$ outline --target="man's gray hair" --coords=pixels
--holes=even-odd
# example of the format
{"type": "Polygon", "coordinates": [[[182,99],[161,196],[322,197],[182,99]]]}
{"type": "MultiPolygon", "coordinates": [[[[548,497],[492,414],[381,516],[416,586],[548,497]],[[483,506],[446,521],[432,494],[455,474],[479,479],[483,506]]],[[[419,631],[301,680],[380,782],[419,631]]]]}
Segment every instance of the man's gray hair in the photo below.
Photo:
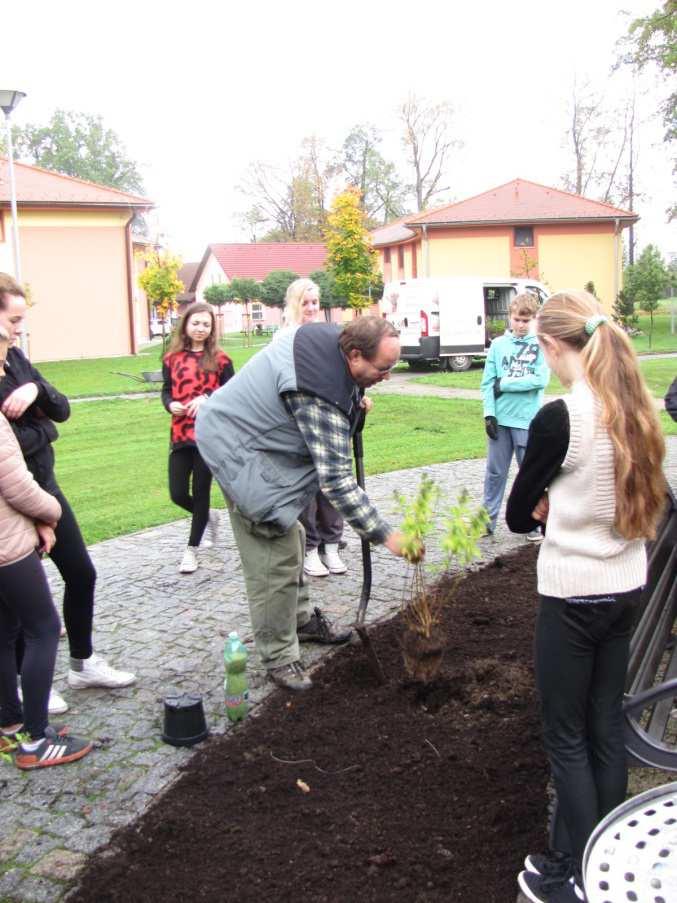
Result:
{"type": "Polygon", "coordinates": [[[366,360],[371,360],[376,356],[380,342],[384,338],[397,338],[399,334],[397,329],[385,319],[374,316],[363,316],[351,321],[344,329],[339,338],[339,344],[344,354],[348,355],[352,350],[357,350],[366,360]]]}

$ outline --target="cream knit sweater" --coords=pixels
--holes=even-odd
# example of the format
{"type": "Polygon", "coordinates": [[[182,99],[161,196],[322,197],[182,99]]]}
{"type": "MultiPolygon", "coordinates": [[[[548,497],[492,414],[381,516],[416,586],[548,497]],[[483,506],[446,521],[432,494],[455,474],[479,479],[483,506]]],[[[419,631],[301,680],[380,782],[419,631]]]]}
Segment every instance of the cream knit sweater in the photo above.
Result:
{"type": "Polygon", "coordinates": [[[585,381],[579,381],[573,385],[571,393],[564,398],[569,413],[570,433],[569,447],[560,472],[548,488],[549,508],[546,537],[541,547],[537,566],[538,590],[541,595],[563,598],[625,592],[645,584],[647,563],[644,540],[625,540],[614,530],[615,501],[613,446],[600,421],[601,406],[585,381]]]}

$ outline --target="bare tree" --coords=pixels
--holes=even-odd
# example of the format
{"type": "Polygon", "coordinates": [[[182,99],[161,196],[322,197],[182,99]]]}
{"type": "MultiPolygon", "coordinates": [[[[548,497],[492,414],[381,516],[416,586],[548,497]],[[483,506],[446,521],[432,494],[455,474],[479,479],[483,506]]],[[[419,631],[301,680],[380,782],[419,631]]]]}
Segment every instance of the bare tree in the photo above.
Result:
{"type": "Polygon", "coordinates": [[[412,187],[415,195],[418,210],[424,210],[433,196],[449,189],[440,185],[450,151],[462,143],[452,136],[453,109],[449,103],[429,104],[412,94],[399,108],[399,117],[403,127],[402,140],[414,171],[414,183],[412,187]]]}
{"type": "Polygon", "coordinates": [[[564,184],[568,190],[580,195],[586,195],[592,188],[599,176],[598,164],[605,151],[605,146],[610,130],[604,119],[603,97],[586,82],[581,86],[575,80],[573,85],[569,113],[569,122],[566,133],[568,143],[573,151],[574,165],[564,176],[564,184]]]}
{"type": "Polygon", "coordinates": [[[238,188],[252,202],[250,207],[236,216],[239,222],[247,227],[252,235],[257,236],[260,229],[265,230],[262,240],[292,241],[316,241],[321,239],[326,225],[327,210],[326,206],[332,172],[331,166],[324,161],[322,142],[312,136],[302,141],[302,153],[286,170],[262,161],[252,162],[238,188]]]}

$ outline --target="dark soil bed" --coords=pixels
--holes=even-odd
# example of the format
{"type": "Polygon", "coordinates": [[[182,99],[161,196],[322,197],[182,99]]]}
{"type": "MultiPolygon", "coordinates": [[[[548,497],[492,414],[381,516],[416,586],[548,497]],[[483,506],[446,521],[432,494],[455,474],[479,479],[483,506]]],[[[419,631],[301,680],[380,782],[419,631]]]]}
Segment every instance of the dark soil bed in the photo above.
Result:
{"type": "Polygon", "coordinates": [[[438,680],[426,690],[405,682],[400,645],[402,625],[398,618],[370,631],[389,681],[384,687],[376,685],[360,644],[340,650],[314,676],[316,689],[299,697],[277,691],[257,712],[228,736],[209,740],[192,760],[179,780],[136,824],[117,833],[110,846],[92,858],[70,903],[121,901],[372,901],[510,903],[516,898],[516,875],[527,852],[545,847],[547,769],[540,739],[538,710],[533,687],[531,652],[536,604],[535,549],[525,548],[464,579],[456,602],[444,613],[448,642],[438,680]]]}

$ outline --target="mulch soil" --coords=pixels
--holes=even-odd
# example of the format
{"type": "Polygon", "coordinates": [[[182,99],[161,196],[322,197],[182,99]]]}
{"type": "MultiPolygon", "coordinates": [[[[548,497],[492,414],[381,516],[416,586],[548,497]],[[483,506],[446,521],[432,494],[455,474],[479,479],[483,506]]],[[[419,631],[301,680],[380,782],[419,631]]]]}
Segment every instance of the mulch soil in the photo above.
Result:
{"type": "Polygon", "coordinates": [[[532,644],[536,608],[535,549],[525,548],[465,577],[444,615],[447,643],[441,671],[434,684],[426,688],[407,682],[402,663],[400,617],[372,629],[369,634],[389,680],[385,686],[377,685],[360,644],[341,649],[314,673],[315,690],[299,696],[277,691],[250,717],[228,735],[206,741],[175,784],[135,824],[119,831],[108,846],[91,858],[69,903],[124,901],[332,901],[399,901],[403,903],[513,903],[517,892],[516,877],[526,853],[545,848],[547,766],[541,744],[538,708],[533,685],[532,644]]]}

